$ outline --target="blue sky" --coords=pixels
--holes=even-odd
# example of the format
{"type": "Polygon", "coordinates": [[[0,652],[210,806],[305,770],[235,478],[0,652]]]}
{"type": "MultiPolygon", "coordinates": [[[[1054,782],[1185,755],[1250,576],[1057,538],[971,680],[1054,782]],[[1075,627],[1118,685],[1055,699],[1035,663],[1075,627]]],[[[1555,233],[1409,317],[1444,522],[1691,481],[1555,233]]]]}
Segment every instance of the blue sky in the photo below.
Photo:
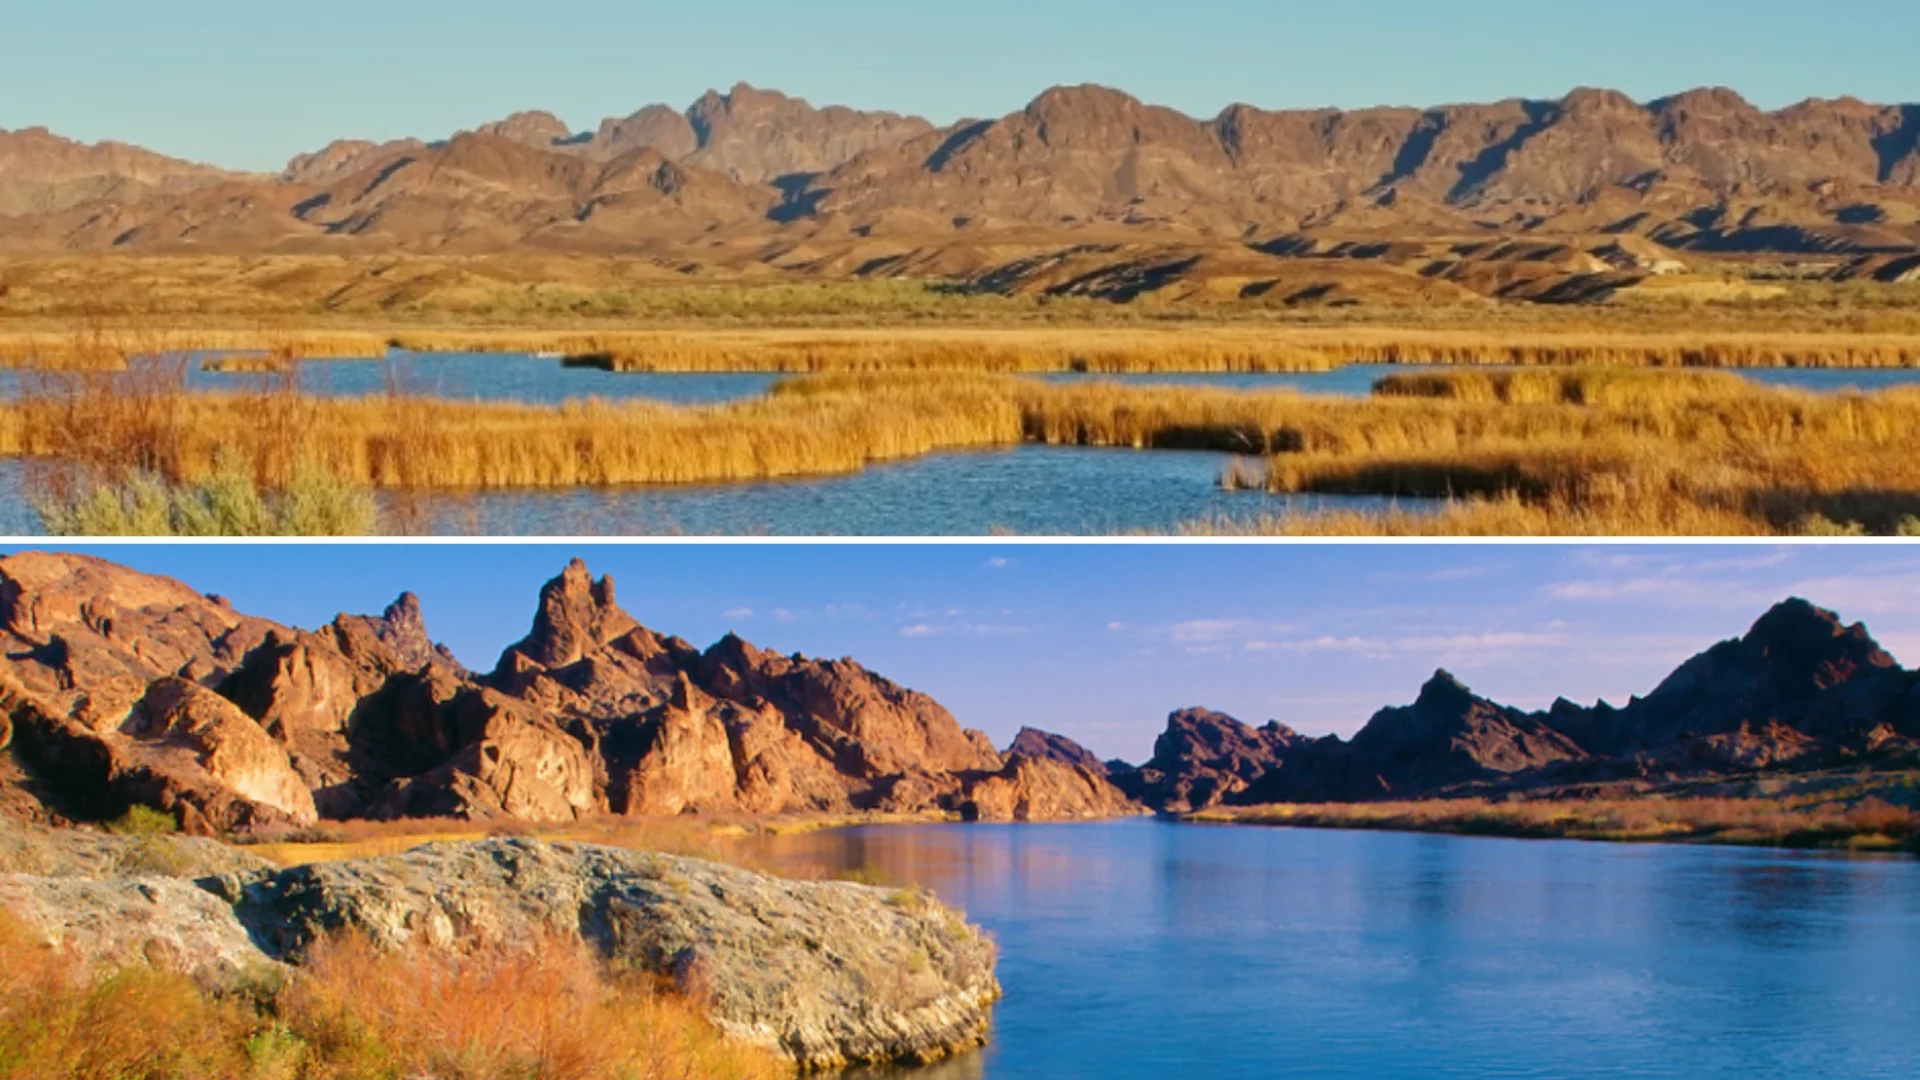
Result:
{"type": "Polygon", "coordinates": [[[1202,116],[1238,100],[1271,107],[1354,106],[1557,96],[1578,85],[1612,85],[1644,99],[1699,85],[1726,84],[1769,106],[1846,93],[1884,101],[1916,99],[1911,48],[1920,37],[1920,4],[1902,0],[1623,0],[1602,4],[1377,0],[1368,3],[1196,0],[1171,5],[1120,0],[980,0],[958,5],[878,0],[731,0],[727,3],[483,0],[338,0],[320,5],[233,0],[17,0],[7,5],[4,62],[0,64],[0,127],[43,125],[85,140],[116,138],[231,167],[271,168],[334,137],[440,136],[524,108],[549,108],[580,129],[657,100],[683,106],[704,90],[745,80],[827,102],[913,111],[943,122],[1013,112],[1047,85],[1097,80],[1202,116]]]}
{"type": "Polygon", "coordinates": [[[377,612],[405,588],[420,594],[429,629],[470,666],[485,669],[529,628],[539,587],[578,553],[596,573],[613,573],[621,605],[647,625],[704,647],[731,629],[765,648],[855,659],[901,683],[928,692],[1003,745],[1025,723],[1072,735],[1104,755],[1144,759],[1171,709],[1203,704],[1257,723],[1274,718],[1311,733],[1352,733],[1379,707],[1408,703],[1435,669],[1445,665],[1482,693],[1519,707],[1544,708],[1559,693],[1584,703],[1646,692],[1689,655],[1743,631],[1775,601],[1799,594],[1866,623],[1898,658],[1920,662],[1920,550],[1885,546],[1191,545],[464,545],[80,546],[100,555],[231,597],[238,609],[307,628],[323,624],[339,611],[377,612]]]}

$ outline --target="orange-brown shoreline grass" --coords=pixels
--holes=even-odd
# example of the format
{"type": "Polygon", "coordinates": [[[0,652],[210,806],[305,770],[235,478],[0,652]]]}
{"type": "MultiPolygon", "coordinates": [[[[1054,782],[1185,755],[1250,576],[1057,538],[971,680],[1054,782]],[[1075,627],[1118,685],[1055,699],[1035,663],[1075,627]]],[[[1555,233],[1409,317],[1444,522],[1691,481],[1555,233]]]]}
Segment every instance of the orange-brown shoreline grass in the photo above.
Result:
{"type": "Polygon", "coordinates": [[[87,328],[77,332],[35,333],[10,330],[0,331],[0,367],[113,371],[126,369],[129,358],[192,353],[237,353],[284,362],[290,359],[369,359],[384,356],[388,348],[385,336],[356,330],[184,329],[103,326],[87,328]]]}
{"type": "Polygon", "coordinates": [[[1650,795],[1626,798],[1556,799],[1493,801],[1481,798],[1345,804],[1295,804],[1213,809],[1190,815],[1189,820],[1204,823],[1463,834],[1545,839],[1556,838],[1619,842],[1694,842],[1779,847],[1834,847],[1874,851],[1913,849],[1920,843],[1920,812],[1875,798],[1852,802],[1818,796],[1734,798],[1684,798],[1650,795]]]}
{"type": "Polygon", "coordinates": [[[284,867],[393,855],[433,842],[466,842],[502,836],[526,836],[552,842],[569,842],[686,856],[786,877],[812,877],[828,870],[773,859],[761,843],[770,838],[862,825],[939,823],[958,820],[955,815],[937,813],[903,814],[865,812],[846,814],[788,814],[769,817],[714,815],[666,817],[595,816],[564,824],[452,819],[406,819],[388,822],[338,821],[284,833],[238,838],[246,850],[284,867]]]}
{"type": "Polygon", "coordinates": [[[722,1037],[689,1000],[642,975],[614,972],[578,940],[556,939],[469,951],[383,951],[354,936],[322,940],[284,980],[232,987],[207,987],[158,965],[90,966],[67,950],[45,946],[4,912],[0,914],[0,1080],[138,1077],[155,1080],[384,1080],[399,1076],[457,1076],[474,1080],[504,1080],[532,1076],[569,1080],[723,1076],[754,1080],[792,1075],[791,1065],[722,1037]]]}

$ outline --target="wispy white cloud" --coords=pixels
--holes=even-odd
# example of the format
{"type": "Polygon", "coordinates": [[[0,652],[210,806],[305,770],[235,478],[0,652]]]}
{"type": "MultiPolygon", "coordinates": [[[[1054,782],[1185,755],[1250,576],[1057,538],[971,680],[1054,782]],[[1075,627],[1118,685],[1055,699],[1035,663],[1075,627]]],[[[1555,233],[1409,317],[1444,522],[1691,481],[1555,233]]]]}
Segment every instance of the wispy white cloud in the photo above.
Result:
{"type": "Polygon", "coordinates": [[[996,556],[986,560],[984,564],[986,568],[997,570],[1009,568],[1014,564],[1014,560],[1006,557],[1000,557],[996,556]]]}
{"type": "Polygon", "coordinates": [[[1566,580],[1547,584],[1542,591],[1550,600],[1598,603],[1629,603],[1660,609],[1706,609],[1750,612],[1756,617],[1770,606],[1794,595],[1812,602],[1839,611],[1842,616],[1911,611],[1920,599],[1920,573],[1878,573],[1870,575],[1837,575],[1804,579],[1778,578],[1766,580],[1674,572],[1613,578],[1595,577],[1566,580]]]}
{"type": "Polygon", "coordinates": [[[1106,630],[1110,632],[1124,632],[1132,628],[1130,624],[1120,621],[1113,621],[1106,624],[1106,630]]]}
{"type": "Polygon", "coordinates": [[[722,612],[723,618],[742,620],[752,619],[755,615],[755,610],[749,607],[738,607],[722,612]]]}
{"type": "Polygon", "coordinates": [[[983,638],[1024,636],[1039,631],[1037,626],[1017,624],[960,621],[948,623],[919,622],[900,627],[900,636],[911,638],[927,638],[947,636],[979,637],[983,638]]]}
{"type": "Polygon", "coordinates": [[[1466,665],[1508,660],[1516,653],[1534,649],[1564,647],[1570,639],[1567,634],[1559,632],[1492,631],[1488,632],[1379,637],[1322,635],[1314,637],[1280,640],[1255,639],[1244,642],[1244,651],[1286,654],[1347,653],[1366,658],[1383,659],[1411,654],[1432,656],[1441,662],[1466,665]]]}

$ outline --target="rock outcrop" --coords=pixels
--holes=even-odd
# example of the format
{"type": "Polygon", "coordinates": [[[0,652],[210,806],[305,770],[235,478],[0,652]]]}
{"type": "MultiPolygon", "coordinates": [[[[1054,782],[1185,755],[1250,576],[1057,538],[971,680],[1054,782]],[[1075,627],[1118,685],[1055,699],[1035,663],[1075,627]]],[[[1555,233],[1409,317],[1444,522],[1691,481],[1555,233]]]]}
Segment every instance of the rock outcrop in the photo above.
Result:
{"type": "Polygon", "coordinates": [[[1203,809],[1222,802],[1243,791],[1258,778],[1282,766],[1289,754],[1306,744],[1309,740],[1276,721],[1256,729],[1222,713],[1195,708],[1172,713],[1165,731],[1156,739],[1153,757],[1135,771],[1113,775],[1114,782],[1130,796],[1156,808],[1178,812],[1203,809]]]}
{"type": "Polygon", "coordinates": [[[1108,779],[1105,770],[1012,752],[1002,769],[991,774],[964,776],[958,809],[965,820],[1012,822],[1099,820],[1141,814],[1147,811],[1108,779]]]}
{"type": "Polygon", "coordinates": [[[9,744],[0,748],[0,813],[33,820],[107,820],[137,803],[163,809],[194,831],[218,832],[309,824],[321,818],[451,817],[561,823],[596,814],[931,812],[1004,820],[1081,819],[1133,811],[1095,764],[1003,758],[981,732],[964,729],[944,707],[853,662],[772,654],[731,635],[705,651],[648,629],[619,606],[611,579],[595,579],[577,559],[543,588],[531,629],[484,677],[470,672],[429,637],[417,597],[405,594],[378,617],[342,615],[318,631],[299,630],[244,616],[181,585],[82,556],[28,554],[0,560],[8,660],[0,664],[0,704],[9,744]]]}
{"type": "Polygon", "coordinates": [[[524,948],[555,936],[583,939],[618,967],[654,972],[701,1000],[715,1025],[733,1037],[784,1055],[802,1069],[937,1059],[983,1044],[998,989],[994,945],[976,928],[926,895],[848,883],[788,881],[693,859],[533,840],[498,840],[467,844],[432,844],[402,855],[281,870],[243,867],[193,881],[176,876],[0,875],[0,906],[53,942],[100,961],[164,963],[218,983],[299,961],[322,935],[350,929],[383,946],[445,949],[524,948]]]}
{"type": "Polygon", "coordinates": [[[1021,755],[1032,758],[1049,760],[1084,768],[1097,775],[1106,776],[1110,771],[1109,765],[1088,749],[1072,739],[1030,727],[1022,727],[1007,749],[1008,756],[1021,755]]]}

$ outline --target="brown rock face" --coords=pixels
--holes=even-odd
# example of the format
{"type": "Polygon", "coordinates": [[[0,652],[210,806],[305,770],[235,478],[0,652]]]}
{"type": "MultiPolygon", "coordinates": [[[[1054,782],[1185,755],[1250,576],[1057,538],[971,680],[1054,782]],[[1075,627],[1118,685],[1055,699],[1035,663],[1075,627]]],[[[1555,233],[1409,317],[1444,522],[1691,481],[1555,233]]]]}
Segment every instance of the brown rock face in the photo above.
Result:
{"type": "Polygon", "coordinates": [[[222,831],[260,822],[277,814],[296,824],[311,824],[319,819],[312,794],[293,767],[286,749],[228,699],[195,683],[175,678],[155,681],[123,729],[132,739],[118,749],[123,773],[147,773],[166,790],[156,801],[164,808],[171,802],[184,803],[222,831]]]}
{"type": "Polygon", "coordinates": [[[22,555],[0,561],[7,658],[0,668],[0,810],[19,818],[109,819],[136,802],[168,809],[197,831],[225,831],[348,817],[448,817],[562,822],[591,814],[847,812],[856,809],[963,812],[997,819],[1084,818],[1132,809],[1093,767],[1001,757],[980,732],[966,730],[938,703],[849,661],[777,656],[730,637],[706,652],[648,629],[619,607],[611,579],[596,580],[578,560],[543,588],[531,631],[482,680],[429,638],[416,596],[404,594],[379,617],[342,615],[317,631],[298,630],[246,617],[179,584],[80,556],[22,555]]]}
{"type": "Polygon", "coordinates": [[[1003,762],[982,733],[962,729],[947,710],[927,696],[898,686],[849,660],[824,661],[770,654],[731,634],[702,655],[703,681],[716,695],[738,701],[763,700],[783,714],[817,752],[831,760],[839,771],[855,778],[872,778],[916,769],[951,772],[998,769],[1003,762]]]}
{"type": "Polygon", "coordinates": [[[976,778],[970,776],[964,786],[959,807],[962,816],[969,820],[1016,822],[1089,820],[1129,816],[1146,811],[1106,778],[1104,771],[1051,759],[1029,757],[1015,753],[1001,771],[976,778]]]}
{"type": "Polygon", "coordinates": [[[504,818],[535,822],[568,822],[604,809],[592,757],[580,741],[537,712],[490,690],[464,690],[442,705],[443,739],[453,748],[450,756],[429,771],[394,780],[373,802],[369,815],[377,818],[448,817],[477,820],[504,818]]]}
{"type": "Polygon", "coordinates": [[[1284,765],[1289,755],[1304,747],[1309,740],[1275,721],[1257,730],[1227,715],[1198,708],[1172,713],[1165,731],[1156,739],[1154,756],[1137,770],[1115,776],[1113,781],[1128,795],[1156,808],[1183,812],[1213,806],[1246,789],[1253,782],[1284,765]]]}
{"type": "Polygon", "coordinates": [[[1109,773],[1109,766],[1088,749],[1069,738],[1029,727],[1022,727],[1006,751],[1009,757],[1020,755],[1031,758],[1049,760],[1086,769],[1093,774],[1104,777],[1109,773]]]}

